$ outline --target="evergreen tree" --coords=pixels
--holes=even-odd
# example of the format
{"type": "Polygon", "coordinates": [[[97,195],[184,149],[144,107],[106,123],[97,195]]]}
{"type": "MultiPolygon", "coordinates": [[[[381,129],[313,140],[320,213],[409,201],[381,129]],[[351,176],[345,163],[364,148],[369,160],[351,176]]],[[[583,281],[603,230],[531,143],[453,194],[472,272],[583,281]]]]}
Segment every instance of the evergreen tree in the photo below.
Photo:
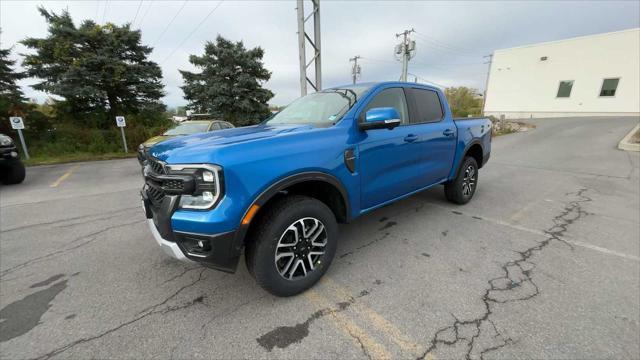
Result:
{"type": "Polygon", "coordinates": [[[232,42],[218,36],[215,43],[206,42],[203,56],[191,55],[189,61],[197,68],[201,70],[198,74],[187,71],[181,71],[185,84],[182,88],[189,103],[189,108],[199,112],[204,112],[214,114],[238,126],[254,124],[264,119],[270,114],[268,102],[274,95],[270,90],[262,88],[262,84],[270,79],[271,73],[263,67],[262,59],[265,52],[259,47],[247,50],[241,42],[232,42]]]}
{"type": "Polygon", "coordinates": [[[29,48],[35,50],[35,54],[26,55],[23,64],[29,76],[41,79],[33,88],[65,98],[57,105],[60,112],[75,116],[86,122],[95,117],[95,113],[109,113],[108,121],[104,116],[92,125],[106,126],[111,123],[116,115],[136,114],[145,109],[164,110],[159,100],[164,95],[161,80],[161,68],[154,62],[147,59],[153,48],[141,44],[141,35],[139,30],[131,30],[130,25],[118,26],[113,24],[99,25],[90,20],[83,21],[80,26],[76,27],[69,13],[65,10],[60,14],[51,13],[40,6],[39,11],[48,24],[48,35],[44,38],[28,38],[21,43],[29,48]]]}
{"type": "Polygon", "coordinates": [[[18,103],[25,101],[24,94],[16,82],[24,77],[23,73],[16,72],[13,68],[15,64],[15,60],[10,60],[9,57],[11,49],[0,49],[0,95],[4,101],[18,103]]]}
{"type": "Polygon", "coordinates": [[[24,77],[24,74],[14,70],[15,61],[8,58],[12,49],[0,49],[0,133],[11,134],[11,129],[9,123],[9,116],[24,116],[24,111],[26,107],[24,95],[20,88],[16,82],[24,77]]]}

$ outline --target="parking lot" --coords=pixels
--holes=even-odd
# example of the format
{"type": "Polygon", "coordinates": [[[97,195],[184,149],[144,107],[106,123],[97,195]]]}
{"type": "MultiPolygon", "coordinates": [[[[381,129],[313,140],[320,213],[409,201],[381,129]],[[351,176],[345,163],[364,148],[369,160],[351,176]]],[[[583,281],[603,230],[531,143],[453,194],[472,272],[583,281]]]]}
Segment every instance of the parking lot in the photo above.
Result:
{"type": "Polygon", "coordinates": [[[441,187],[436,187],[341,226],[342,237],[335,260],[324,279],[313,289],[293,298],[274,298],[255,284],[242,263],[235,275],[178,262],[167,257],[154,241],[146,225],[138,193],[143,181],[135,159],[34,167],[28,169],[26,183],[0,189],[0,354],[2,358],[417,358],[637,358],[640,351],[640,154],[615,149],[618,142],[639,120],[635,118],[572,118],[535,120],[536,130],[494,138],[491,160],[480,172],[479,188],[472,202],[460,207],[445,201],[441,187]]]}

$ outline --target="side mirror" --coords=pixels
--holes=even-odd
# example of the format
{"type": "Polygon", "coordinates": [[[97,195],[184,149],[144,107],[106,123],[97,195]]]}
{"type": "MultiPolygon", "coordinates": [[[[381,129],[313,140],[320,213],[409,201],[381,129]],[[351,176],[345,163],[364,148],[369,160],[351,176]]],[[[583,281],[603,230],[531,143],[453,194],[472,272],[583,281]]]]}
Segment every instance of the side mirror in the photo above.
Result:
{"type": "Polygon", "coordinates": [[[372,108],[366,112],[364,122],[360,122],[358,126],[360,130],[385,129],[392,129],[400,125],[401,121],[400,116],[395,108],[391,107],[383,107],[379,108],[372,108]]]}

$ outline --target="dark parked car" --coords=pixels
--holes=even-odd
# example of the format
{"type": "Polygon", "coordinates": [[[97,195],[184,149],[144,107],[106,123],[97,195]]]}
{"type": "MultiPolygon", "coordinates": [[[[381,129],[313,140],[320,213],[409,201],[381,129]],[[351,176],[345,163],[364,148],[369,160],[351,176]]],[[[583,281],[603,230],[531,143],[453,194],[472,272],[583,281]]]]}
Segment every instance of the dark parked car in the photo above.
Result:
{"type": "Polygon", "coordinates": [[[0,181],[4,184],[17,184],[23,182],[25,175],[25,168],[23,163],[21,162],[18,151],[12,138],[4,134],[0,134],[0,181]]]}

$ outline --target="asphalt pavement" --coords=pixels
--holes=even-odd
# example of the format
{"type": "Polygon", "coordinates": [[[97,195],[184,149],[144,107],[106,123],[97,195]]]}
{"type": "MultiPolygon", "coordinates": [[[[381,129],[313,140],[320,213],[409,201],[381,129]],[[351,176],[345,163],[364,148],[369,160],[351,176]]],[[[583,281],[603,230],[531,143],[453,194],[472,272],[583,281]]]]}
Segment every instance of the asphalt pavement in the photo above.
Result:
{"type": "Polygon", "coordinates": [[[0,358],[43,358],[157,358],[374,359],[515,358],[639,358],[640,346],[640,154],[618,150],[615,145],[638,122],[638,118],[571,118],[534,120],[535,130],[495,138],[490,162],[480,171],[478,191],[470,204],[459,206],[447,203],[439,186],[378,210],[340,228],[342,235],[335,260],[323,280],[311,290],[292,298],[275,298],[257,286],[242,263],[234,275],[172,260],[156,245],[145,223],[138,193],[143,181],[136,159],[31,167],[23,185],[0,187],[0,358]]]}

